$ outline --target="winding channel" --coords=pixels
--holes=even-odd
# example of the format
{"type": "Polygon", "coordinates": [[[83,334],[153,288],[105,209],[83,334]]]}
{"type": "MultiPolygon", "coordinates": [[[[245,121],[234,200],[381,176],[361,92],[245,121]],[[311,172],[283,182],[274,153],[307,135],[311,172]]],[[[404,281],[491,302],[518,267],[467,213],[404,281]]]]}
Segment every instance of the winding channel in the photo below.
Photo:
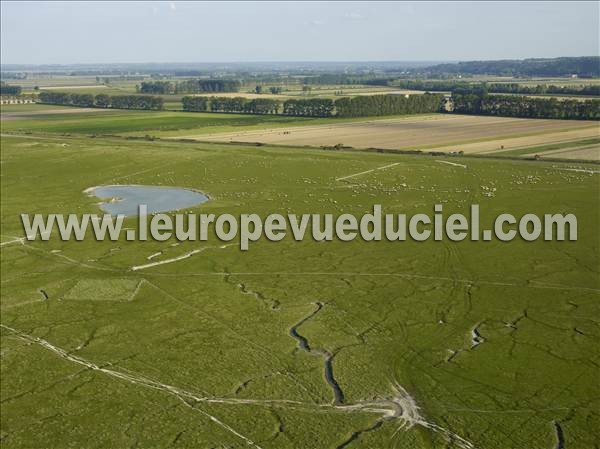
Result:
{"type": "Polygon", "coordinates": [[[289,332],[290,336],[296,340],[298,348],[312,355],[318,355],[324,359],[324,376],[332,391],[334,405],[340,405],[344,403],[344,395],[342,390],[335,378],[333,372],[333,362],[334,354],[323,348],[312,348],[309,343],[307,338],[302,335],[297,331],[299,327],[319,313],[323,309],[324,304],[316,301],[314,310],[290,328],[289,332]]]}

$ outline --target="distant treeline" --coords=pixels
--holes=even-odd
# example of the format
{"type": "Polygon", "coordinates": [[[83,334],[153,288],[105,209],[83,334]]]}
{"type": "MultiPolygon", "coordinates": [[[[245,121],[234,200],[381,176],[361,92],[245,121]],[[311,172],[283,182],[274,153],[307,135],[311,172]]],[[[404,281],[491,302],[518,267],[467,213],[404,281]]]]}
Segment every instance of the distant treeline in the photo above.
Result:
{"type": "Polygon", "coordinates": [[[393,86],[401,89],[437,92],[449,92],[460,89],[464,92],[470,90],[477,92],[484,90],[491,93],[504,93],[528,95],[544,94],[553,95],[591,95],[600,96],[600,85],[570,86],[548,85],[549,84],[529,85],[514,83],[480,83],[451,80],[436,80],[418,79],[412,80],[391,78],[374,78],[366,76],[361,77],[342,75],[322,75],[303,79],[306,84],[334,84],[345,85],[358,84],[380,86],[393,86]]]}
{"type": "Polygon", "coordinates": [[[141,93],[156,94],[183,94],[216,92],[238,92],[242,86],[240,80],[218,79],[193,79],[178,82],[162,81],[148,81],[140,83],[139,90],[141,93]]]}
{"type": "Polygon", "coordinates": [[[358,84],[369,85],[388,85],[392,78],[375,77],[372,75],[351,75],[340,73],[332,73],[330,74],[322,74],[303,78],[303,84],[310,85],[354,85],[358,84]]]}
{"type": "Polygon", "coordinates": [[[12,96],[21,94],[22,90],[21,86],[14,85],[10,85],[4,82],[0,82],[0,95],[12,95],[12,96]]]}
{"type": "Polygon", "coordinates": [[[192,93],[215,92],[238,92],[241,87],[241,83],[239,80],[225,79],[193,79],[180,82],[176,84],[176,93],[192,93]]]}
{"type": "Polygon", "coordinates": [[[440,111],[444,96],[439,94],[426,94],[420,95],[412,95],[408,97],[401,95],[381,95],[348,97],[334,101],[338,117],[349,117],[374,116],[400,114],[412,114],[436,112],[440,111]]]}
{"type": "Polygon", "coordinates": [[[91,94],[81,94],[45,91],[40,93],[39,98],[40,102],[44,103],[62,105],[87,107],[126,109],[163,110],[163,99],[160,97],[145,95],[115,95],[111,96],[104,94],[93,95],[91,94]]]}
{"type": "Polygon", "coordinates": [[[534,118],[594,120],[600,120],[600,100],[588,100],[584,101],[572,100],[560,100],[553,98],[537,98],[518,96],[475,94],[465,94],[455,93],[452,97],[454,112],[465,114],[489,115],[515,117],[534,118]]]}
{"type": "Polygon", "coordinates": [[[283,102],[279,100],[266,98],[250,99],[243,97],[183,97],[182,102],[184,111],[197,112],[223,112],[238,113],[261,114],[278,114],[302,116],[323,117],[333,116],[333,100],[329,99],[296,99],[287,100],[283,102]]]}
{"type": "Polygon", "coordinates": [[[242,97],[205,97],[200,96],[196,97],[182,97],[183,110],[190,112],[226,112],[239,113],[262,114],[278,114],[281,104],[279,101],[270,99],[250,99],[242,97]]]}
{"type": "Polygon", "coordinates": [[[464,93],[478,93],[483,91],[491,93],[500,93],[530,95],[542,94],[555,95],[600,95],[600,85],[574,86],[563,86],[542,84],[536,85],[528,85],[516,83],[472,83],[456,81],[439,81],[417,80],[401,80],[393,82],[394,86],[405,89],[431,91],[448,91],[464,93]]]}
{"type": "Polygon", "coordinates": [[[2,71],[4,72],[0,72],[0,79],[10,79],[14,80],[25,79],[27,78],[27,74],[18,72],[6,72],[2,71]]]}
{"type": "Polygon", "coordinates": [[[562,86],[541,84],[536,86],[512,83],[496,83],[487,85],[487,91],[494,93],[508,93],[512,94],[537,95],[549,94],[552,95],[581,95],[600,96],[600,85],[574,86],[562,86]]]}
{"type": "Polygon", "coordinates": [[[356,85],[389,86],[400,87],[408,89],[421,90],[442,91],[451,90],[452,86],[456,85],[455,81],[404,80],[397,77],[375,77],[371,75],[364,75],[360,76],[340,74],[325,74],[317,76],[309,77],[304,78],[303,83],[307,85],[356,85]]]}
{"type": "Polygon", "coordinates": [[[312,99],[292,99],[286,100],[283,104],[283,114],[286,115],[315,117],[329,117],[340,114],[335,109],[336,102],[331,99],[322,99],[314,98],[312,99]]]}
{"type": "Polygon", "coordinates": [[[284,101],[273,99],[250,99],[242,97],[231,98],[227,97],[183,97],[182,102],[184,111],[197,112],[228,112],[258,114],[280,114],[294,116],[319,117],[353,117],[404,114],[430,113],[440,111],[443,95],[425,94],[407,97],[395,95],[379,95],[344,98],[336,100],[315,98],[311,99],[291,99],[284,101]]]}
{"type": "Polygon", "coordinates": [[[175,83],[167,81],[143,81],[138,87],[139,92],[146,94],[175,94],[175,83]]]}
{"type": "Polygon", "coordinates": [[[433,75],[439,75],[448,74],[457,75],[461,74],[474,75],[523,76],[564,76],[577,75],[581,77],[600,77],[600,57],[595,56],[587,57],[563,57],[547,59],[538,58],[519,60],[472,61],[454,63],[440,64],[422,69],[421,72],[433,75]]]}

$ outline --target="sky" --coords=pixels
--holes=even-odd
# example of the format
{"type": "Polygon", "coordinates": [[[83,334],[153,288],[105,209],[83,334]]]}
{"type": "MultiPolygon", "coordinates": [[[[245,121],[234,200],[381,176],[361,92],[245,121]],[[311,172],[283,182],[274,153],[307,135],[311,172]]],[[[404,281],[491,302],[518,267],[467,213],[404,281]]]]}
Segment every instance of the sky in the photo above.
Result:
{"type": "Polygon", "coordinates": [[[1,0],[1,64],[42,64],[169,62],[328,61],[444,61],[599,55],[599,2],[544,2],[292,2],[179,2],[175,1],[157,2],[34,2],[1,0]]]}

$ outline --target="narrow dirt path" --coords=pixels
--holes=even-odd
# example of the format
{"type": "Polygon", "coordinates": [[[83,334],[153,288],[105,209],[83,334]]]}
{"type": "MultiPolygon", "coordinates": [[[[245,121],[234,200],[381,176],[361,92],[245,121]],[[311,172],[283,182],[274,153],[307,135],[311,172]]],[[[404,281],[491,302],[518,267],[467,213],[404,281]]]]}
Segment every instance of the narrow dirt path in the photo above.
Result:
{"type": "Polygon", "coordinates": [[[436,160],[436,162],[445,164],[453,166],[455,166],[463,168],[467,168],[467,166],[463,164],[455,163],[447,161],[440,160],[436,160]]]}
{"type": "MultiPolygon", "coordinates": [[[[184,254],[173,258],[162,260],[145,264],[132,266],[129,270],[137,271],[153,267],[162,265],[169,264],[192,257],[194,255],[210,249],[223,249],[237,244],[226,244],[219,246],[209,246],[201,248],[195,249],[184,254]]],[[[159,255],[161,253],[156,253],[150,256],[153,258],[159,255]]]]}
{"type": "Polygon", "coordinates": [[[401,162],[398,162],[390,164],[384,166],[375,168],[370,170],[367,170],[362,172],[356,173],[342,177],[337,178],[334,180],[339,181],[351,178],[365,174],[367,174],[378,170],[382,170],[388,168],[401,164],[401,162]]]}

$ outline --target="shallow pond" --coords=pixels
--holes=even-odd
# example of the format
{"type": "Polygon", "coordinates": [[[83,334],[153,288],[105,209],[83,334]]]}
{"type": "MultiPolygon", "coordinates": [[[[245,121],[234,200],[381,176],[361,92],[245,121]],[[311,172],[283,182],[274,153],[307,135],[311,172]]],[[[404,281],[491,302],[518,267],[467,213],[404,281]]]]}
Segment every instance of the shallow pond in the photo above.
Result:
{"type": "Polygon", "coordinates": [[[208,197],[202,193],[187,189],[181,188],[132,185],[120,185],[116,186],[100,186],[88,189],[86,193],[93,195],[103,200],[100,206],[102,210],[113,215],[121,214],[127,216],[133,216],[138,215],[138,208],[140,204],[146,204],[148,213],[159,212],[167,212],[196,206],[207,201],[208,197]]]}

